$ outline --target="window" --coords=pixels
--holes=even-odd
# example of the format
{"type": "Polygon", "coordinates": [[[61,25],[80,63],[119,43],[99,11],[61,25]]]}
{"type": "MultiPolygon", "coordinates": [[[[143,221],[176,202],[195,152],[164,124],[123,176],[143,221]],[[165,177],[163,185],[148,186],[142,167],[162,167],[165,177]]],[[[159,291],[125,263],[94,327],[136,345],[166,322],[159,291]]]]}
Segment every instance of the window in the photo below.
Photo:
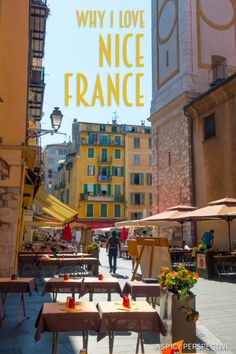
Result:
{"type": "Polygon", "coordinates": [[[215,117],[215,114],[212,114],[204,119],[204,139],[206,140],[212,137],[215,137],[216,135],[215,117]]]}
{"type": "Polygon", "coordinates": [[[131,220],[137,220],[142,219],[143,215],[142,217],[142,213],[138,212],[134,212],[136,213],[131,213],[131,220]]]}
{"type": "Polygon", "coordinates": [[[88,148],[88,158],[94,158],[94,148],[88,148]]]}
{"type": "Polygon", "coordinates": [[[140,155],[134,155],[134,163],[133,161],[134,165],[140,165],[140,155]]]}
{"type": "Polygon", "coordinates": [[[151,149],[152,147],[152,139],[150,137],[148,140],[148,148],[151,149]]]}
{"type": "Polygon", "coordinates": [[[112,170],[112,175],[115,176],[124,176],[124,167],[114,167],[113,165],[112,170]]]}
{"type": "Polygon", "coordinates": [[[93,204],[87,204],[87,215],[86,213],[87,217],[93,217],[93,204]]]}
{"type": "Polygon", "coordinates": [[[152,174],[151,173],[147,173],[146,176],[146,184],[148,185],[152,185],[152,174]]]}
{"type": "Polygon", "coordinates": [[[119,204],[115,204],[114,209],[114,216],[119,218],[120,216],[121,218],[121,205],[119,204]]]}
{"type": "Polygon", "coordinates": [[[87,193],[91,195],[93,194],[93,184],[88,184],[87,187],[87,193]]]}
{"type": "Polygon", "coordinates": [[[108,153],[107,148],[105,148],[101,150],[101,162],[107,162],[108,160],[108,153]]]}
{"type": "Polygon", "coordinates": [[[111,131],[112,132],[117,132],[117,126],[112,126],[111,131]]]}
{"type": "Polygon", "coordinates": [[[108,145],[109,143],[109,136],[107,135],[100,135],[99,140],[100,138],[100,144],[103,145],[108,145]]]}
{"type": "Polygon", "coordinates": [[[152,193],[149,193],[149,205],[152,206],[152,193]]]}
{"type": "Polygon", "coordinates": [[[95,174],[95,166],[93,165],[88,165],[87,168],[87,175],[90,176],[94,176],[95,174]]]}
{"type": "Polygon", "coordinates": [[[121,150],[119,149],[115,149],[115,159],[120,159],[121,157],[121,150]]]}
{"type": "Polygon", "coordinates": [[[143,193],[132,193],[130,194],[131,200],[131,205],[144,205],[145,199],[145,194],[143,193]]]}
{"type": "Polygon", "coordinates": [[[101,132],[105,132],[106,130],[106,129],[105,125],[100,125],[100,130],[101,132]]]}
{"type": "Polygon", "coordinates": [[[131,173],[130,176],[130,184],[133,185],[143,185],[144,183],[144,174],[142,173],[138,174],[140,173],[131,173]]]}
{"type": "Polygon", "coordinates": [[[107,217],[107,204],[101,204],[101,217],[107,217]]]}
{"type": "Polygon", "coordinates": [[[103,195],[107,195],[108,193],[108,185],[106,184],[101,184],[101,194],[103,195]]]}
{"type": "Polygon", "coordinates": [[[149,155],[149,165],[152,165],[153,162],[152,155],[149,155]]]}
{"type": "Polygon", "coordinates": [[[115,136],[115,137],[114,141],[116,145],[121,145],[121,137],[119,136],[115,136]]]}
{"type": "Polygon", "coordinates": [[[117,184],[115,184],[115,188],[114,193],[116,195],[121,195],[121,185],[117,184]]]}
{"type": "Polygon", "coordinates": [[[138,137],[134,137],[134,148],[140,148],[140,138],[138,137]]]}

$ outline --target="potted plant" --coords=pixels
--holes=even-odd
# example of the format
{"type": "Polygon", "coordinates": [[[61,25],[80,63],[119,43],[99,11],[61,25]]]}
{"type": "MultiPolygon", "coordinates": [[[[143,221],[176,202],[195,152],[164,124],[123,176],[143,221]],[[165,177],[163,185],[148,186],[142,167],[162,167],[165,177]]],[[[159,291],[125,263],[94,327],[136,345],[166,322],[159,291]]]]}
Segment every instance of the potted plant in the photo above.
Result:
{"type": "Polygon", "coordinates": [[[160,303],[160,316],[167,330],[167,336],[161,336],[161,344],[164,345],[171,344],[180,340],[184,340],[185,345],[183,351],[184,353],[195,352],[194,347],[196,340],[196,322],[198,318],[198,313],[195,308],[195,296],[190,290],[197,282],[199,276],[198,273],[190,271],[180,264],[175,271],[170,271],[168,267],[161,267],[162,272],[159,276],[161,290],[160,303]]]}
{"type": "Polygon", "coordinates": [[[196,257],[196,269],[199,274],[202,278],[210,279],[214,278],[214,252],[213,250],[209,250],[206,245],[201,243],[197,246],[193,248],[192,255],[194,257],[196,257]]]}
{"type": "Polygon", "coordinates": [[[99,245],[95,242],[90,243],[89,245],[87,245],[86,249],[87,253],[93,255],[93,257],[94,257],[98,258],[99,252],[99,245]]]}

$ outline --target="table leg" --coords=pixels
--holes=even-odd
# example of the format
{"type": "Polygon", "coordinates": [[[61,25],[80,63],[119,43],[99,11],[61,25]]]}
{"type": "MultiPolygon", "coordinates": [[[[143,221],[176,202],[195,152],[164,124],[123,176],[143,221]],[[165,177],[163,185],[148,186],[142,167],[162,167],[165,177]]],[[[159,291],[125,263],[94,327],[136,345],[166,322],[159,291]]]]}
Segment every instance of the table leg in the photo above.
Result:
{"type": "Polygon", "coordinates": [[[89,293],[89,301],[93,301],[93,293],[89,293]]]}
{"type": "Polygon", "coordinates": [[[56,302],[57,300],[57,291],[56,291],[52,293],[53,302],[56,302]]]}
{"type": "Polygon", "coordinates": [[[5,316],[5,305],[7,297],[7,293],[1,293],[2,308],[2,317],[4,320],[5,316]]]}
{"type": "Polygon", "coordinates": [[[52,354],[58,354],[59,352],[59,336],[58,332],[53,332],[52,348],[52,354]]]}
{"type": "Polygon", "coordinates": [[[141,352],[144,353],[144,348],[143,339],[142,332],[139,332],[138,334],[137,341],[136,350],[136,354],[138,354],[139,350],[139,344],[141,344],[141,352]]]}
{"type": "Polygon", "coordinates": [[[21,321],[19,321],[19,317],[21,309],[22,306],[23,310],[24,319],[28,319],[30,318],[26,313],[25,306],[24,297],[24,293],[21,293],[21,295],[19,307],[17,315],[17,325],[21,326],[19,325],[21,325],[21,321]]]}
{"type": "Polygon", "coordinates": [[[108,293],[108,301],[111,301],[111,293],[108,293]]]}
{"type": "Polygon", "coordinates": [[[114,331],[109,331],[109,354],[112,354],[113,353],[114,339],[114,331]]]}
{"type": "Polygon", "coordinates": [[[83,349],[86,349],[87,351],[88,345],[88,331],[84,331],[82,332],[83,336],[83,349]]]}

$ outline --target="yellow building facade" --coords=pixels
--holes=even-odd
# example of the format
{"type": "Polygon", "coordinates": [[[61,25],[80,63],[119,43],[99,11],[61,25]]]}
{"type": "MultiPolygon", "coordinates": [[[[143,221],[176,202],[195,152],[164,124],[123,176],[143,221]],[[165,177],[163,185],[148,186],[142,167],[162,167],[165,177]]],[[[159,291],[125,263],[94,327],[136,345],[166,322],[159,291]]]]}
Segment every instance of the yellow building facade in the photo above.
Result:
{"type": "Polygon", "coordinates": [[[72,142],[69,148],[70,152],[67,156],[65,162],[59,166],[57,175],[54,181],[55,185],[55,196],[79,212],[79,219],[92,227],[107,226],[113,226],[114,222],[126,219],[137,219],[151,214],[152,176],[151,139],[151,131],[150,127],[125,125],[118,125],[115,120],[112,124],[101,124],[80,122],[74,121],[72,128],[72,142]]]}
{"type": "Polygon", "coordinates": [[[36,181],[35,173],[39,171],[40,161],[40,150],[37,146],[37,139],[29,139],[29,128],[35,128],[40,123],[44,86],[41,63],[44,51],[45,27],[48,10],[45,0],[40,1],[28,0],[2,0],[0,4],[0,167],[0,272],[0,276],[6,276],[17,270],[17,254],[23,230],[23,222],[24,210],[30,206],[33,198],[36,181]]]}

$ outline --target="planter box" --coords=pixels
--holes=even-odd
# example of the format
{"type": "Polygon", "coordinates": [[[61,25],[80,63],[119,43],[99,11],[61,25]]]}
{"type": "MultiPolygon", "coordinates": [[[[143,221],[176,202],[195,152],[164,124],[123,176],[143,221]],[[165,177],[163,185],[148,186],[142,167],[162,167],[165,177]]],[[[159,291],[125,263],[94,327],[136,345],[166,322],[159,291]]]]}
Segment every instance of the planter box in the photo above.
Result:
{"type": "Polygon", "coordinates": [[[197,253],[196,266],[196,270],[199,274],[201,278],[209,279],[213,279],[214,277],[214,252],[209,251],[206,253],[197,253]]]}
{"type": "Polygon", "coordinates": [[[161,289],[160,304],[160,316],[167,330],[166,336],[160,336],[161,345],[171,344],[180,340],[184,340],[184,344],[190,345],[183,348],[183,353],[194,353],[197,351],[192,347],[196,342],[196,323],[191,321],[187,321],[185,312],[180,309],[183,307],[189,307],[195,310],[195,295],[191,294],[184,301],[180,301],[178,296],[168,291],[161,289]]]}

